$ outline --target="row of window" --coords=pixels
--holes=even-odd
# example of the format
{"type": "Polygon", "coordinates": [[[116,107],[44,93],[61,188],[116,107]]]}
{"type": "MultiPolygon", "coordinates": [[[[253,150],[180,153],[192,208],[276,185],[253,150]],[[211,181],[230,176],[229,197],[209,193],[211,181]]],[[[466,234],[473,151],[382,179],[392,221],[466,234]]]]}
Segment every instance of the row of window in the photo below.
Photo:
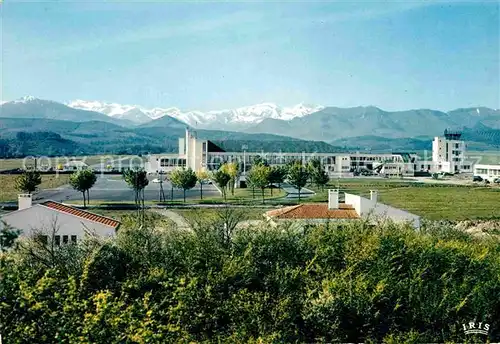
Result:
{"type": "Polygon", "coordinates": [[[186,166],[186,159],[172,158],[164,158],[160,159],[160,166],[162,167],[181,166],[186,166]]]}
{"type": "MultiPolygon", "coordinates": [[[[59,236],[61,235],[55,235],[54,238],[54,243],[56,246],[60,246],[62,244],[68,244],[71,240],[72,245],[77,243],[77,236],[75,235],[65,235],[59,236]],[[62,243],[61,241],[62,238],[62,243]]],[[[48,244],[48,238],[50,238],[46,235],[40,235],[39,238],[42,243],[47,244],[48,244]]]]}
{"type": "Polygon", "coordinates": [[[492,175],[500,175],[500,170],[494,169],[485,169],[477,168],[475,173],[478,174],[482,174],[487,175],[485,174],[492,175]]]}

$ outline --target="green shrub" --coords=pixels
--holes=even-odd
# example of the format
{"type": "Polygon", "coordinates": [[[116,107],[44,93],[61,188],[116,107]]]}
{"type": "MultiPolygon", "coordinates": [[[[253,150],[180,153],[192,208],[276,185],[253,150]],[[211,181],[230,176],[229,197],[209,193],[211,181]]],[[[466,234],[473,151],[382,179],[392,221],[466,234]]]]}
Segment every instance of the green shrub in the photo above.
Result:
{"type": "MultiPolygon", "coordinates": [[[[229,243],[217,237],[223,232],[213,226],[193,233],[170,230],[160,232],[143,227],[122,228],[116,240],[99,243],[81,242],[79,259],[66,263],[66,258],[49,267],[24,246],[2,254],[0,262],[0,332],[8,342],[103,342],[108,343],[207,342],[234,343],[373,342],[379,343],[462,342],[473,339],[464,334],[461,324],[470,321],[490,323],[489,339],[500,339],[500,246],[498,240],[474,238],[443,223],[426,223],[420,231],[391,223],[375,226],[357,220],[306,227],[250,228],[234,232],[229,243]]],[[[57,257],[68,257],[63,246],[57,257]]]]}

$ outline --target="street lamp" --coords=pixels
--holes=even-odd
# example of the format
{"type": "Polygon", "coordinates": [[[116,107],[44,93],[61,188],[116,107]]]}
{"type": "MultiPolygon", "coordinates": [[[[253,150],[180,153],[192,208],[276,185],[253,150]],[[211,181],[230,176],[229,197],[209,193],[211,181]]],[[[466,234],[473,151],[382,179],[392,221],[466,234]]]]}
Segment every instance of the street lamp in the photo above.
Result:
{"type": "Polygon", "coordinates": [[[246,149],[248,149],[248,146],[246,145],[242,145],[243,155],[243,175],[246,175],[246,149]]]}

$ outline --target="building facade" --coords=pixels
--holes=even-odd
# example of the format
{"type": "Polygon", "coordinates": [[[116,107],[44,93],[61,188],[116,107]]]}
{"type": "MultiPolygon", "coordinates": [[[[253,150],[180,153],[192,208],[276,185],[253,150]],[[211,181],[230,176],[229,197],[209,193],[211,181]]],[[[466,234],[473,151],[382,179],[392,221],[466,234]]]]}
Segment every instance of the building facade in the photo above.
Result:
{"type": "Polygon", "coordinates": [[[432,144],[432,172],[461,173],[459,172],[469,173],[473,171],[473,163],[465,160],[466,146],[465,141],[461,140],[461,134],[457,132],[451,132],[445,129],[444,136],[435,137],[432,144]]]}
{"type": "Polygon", "coordinates": [[[496,182],[494,181],[500,179],[500,165],[494,165],[476,164],[474,167],[474,175],[480,177],[484,180],[486,180],[490,182],[496,182]]]}
{"type": "Polygon", "coordinates": [[[459,140],[460,137],[446,132],[444,137],[436,137],[433,142],[433,150],[432,161],[421,160],[417,154],[405,152],[379,153],[364,153],[360,152],[348,153],[321,153],[249,152],[226,152],[209,140],[196,138],[196,134],[186,129],[185,137],[179,139],[179,150],[177,154],[166,154],[150,155],[145,169],[150,173],[166,173],[178,168],[190,168],[196,171],[201,170],[214,171],[227,162],[238,162],[242,170],[243,176],[249,170],[257,157],[264,159],[271,165],[284,165],[292,161],[298,160],[306,163],[313,159],[319,159],[330,177],[347,177],[359,174],[371,175],[375,174],[388,177],[408,177],[413,176],[417,173],[450,172],[472,172],[472,164],[465,161],[465,142],[459,140]]]}

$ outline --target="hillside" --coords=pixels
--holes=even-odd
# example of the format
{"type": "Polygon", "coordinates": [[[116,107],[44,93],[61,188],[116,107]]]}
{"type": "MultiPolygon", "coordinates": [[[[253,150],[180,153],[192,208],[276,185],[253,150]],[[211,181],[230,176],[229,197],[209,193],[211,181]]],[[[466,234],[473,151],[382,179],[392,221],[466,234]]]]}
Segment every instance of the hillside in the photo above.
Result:
{"type": "Polygon", "coordinates": [[[267,119],[245,131],[252,132],[272,133],[312,140],[322,140],[330,142],[338,139],[365,136],[369,135],[387,138],[411,138],[423,135],[428,136],[440,135],[447,128],[457,129],[467,127],[473,127],[480,124],[493,129],[500,127],[500,111],[486,108],[462,109],[451,111],[447,113],[439,111],[427,109],[400,111],[393,112],[385,111],[375,107],[365,107],[343,108],[329,107],[304,117],[296,118],[287,121],[272,119],[267,119]]]}
{"type": "Polygon", "coordinates": [[[91,154],[95,154],[96,150],[92,146],[76,142],[62,137],[58,134],[53,132],[19,132],[13,137],[0,139],[0,158],[15,157],[22,157],[34,155],[51,156],[80,155],[91,154]]]}
{"type": "Polygon", "coordinates": [[[339,146],[345,149],[352,149],[361,151],[382,152],[409,151],[413,151],[432,150],[432,138],[423,139],[403,138],[384,138],[384,137],[368,135],[369,136],[363,136],[339,139],[329,142],[335,146],[339,146]]]}
{"type": "MultiPolygon", "coordinates": [[[[302,105],[292,109],[282,109],[271,104],[261,104],[234,110],[223,115],[217,112],[196,113],[196,118],[217,130],[196,129],[198,136],[217,141],[228,150],[240,150],[244,144],[251,150],[314,151],[339,151],[327,143],[349,150],[389,151],[394,150],[419,150],[430,149],[430,139],[436,135],[441,135],[445,128],[461,129],[470,148],[481,150],[500,149],[500,111],[483,107],[458,109],[447,112],[425,109],[389,112],[372,106],[347,108],[329,107],[307,107],[302,105]],[[239,126],[244,132],[219,130],[225,127],[222,123],[227,120],[234,128],[239,126]],[[215,116],[210,123],[209,116],[215,116]]],[[[159,109],[152,109],[148,115],[155,119],[136,127],[130,121],[121,119],[126,112],[136,123],[145,121],[145,114],[135,107],[120,107],[116,104],[89,103],[86,111],[70,107],[56,102],[29,97],[4,103],[0,107],[0,138],[11,141],[18,148],[8,150],[20,155],[24,151],[15,143],[17,132],[49,132],[57,134],[62,138],[82,145],[81,149],[88,152],[117,153],[171,152],[177,150],[179,137],[183,137],[187,123],[167,115],[160,116],[159,109]],[[100,109],[108,114],[92,111],[87,109],[100,109]]],[[[64,143],[57,143],[54,151],[59,151],[64,143]]],[[[72,151],[74,146],[68,142],[68,150],[72,151]]],[[[37,150],[36,145],[30,151],[37,150]]],[[[44,154],[40,146],[40,154],[44,154]]]]}
{"type": "Polygon", "coordinates": [[[132,125],[132,122],[113,118],[98,112],[75,109],[54,101],[38,99],[33,97],[25,97],[18,100],[4,103],[0,105],[0,117],[7,118],[40,118],[78,122],[97,121],[107,122],[116,124],[128,126],[132,125]]]}
{"type": "MultiPolygon", "coordinates": [[[[35,118],[0,118],[0,136],[1,142],[0,157],[22,157],[28,155],[66,155],[105,154],[109,153],[120,154],[139,154],[169,152],[178,152],[178,138],[185,134],[185,125],[180,125],[177,120],[173,119],[173,126],[125,128],[111,123],[97,121],[87,122],[77,122],[35,118]]],[[[222,146],[229,150],[240,150],[244,144],[249,151],[271,150],[294,151],[316,151],[320,150],[333,151],[335,148],[323,142],[307,141],[269,134],[253,134],[221,131],[199,130],[196,135],[207,139],[215,140],[222,146]]]]}

